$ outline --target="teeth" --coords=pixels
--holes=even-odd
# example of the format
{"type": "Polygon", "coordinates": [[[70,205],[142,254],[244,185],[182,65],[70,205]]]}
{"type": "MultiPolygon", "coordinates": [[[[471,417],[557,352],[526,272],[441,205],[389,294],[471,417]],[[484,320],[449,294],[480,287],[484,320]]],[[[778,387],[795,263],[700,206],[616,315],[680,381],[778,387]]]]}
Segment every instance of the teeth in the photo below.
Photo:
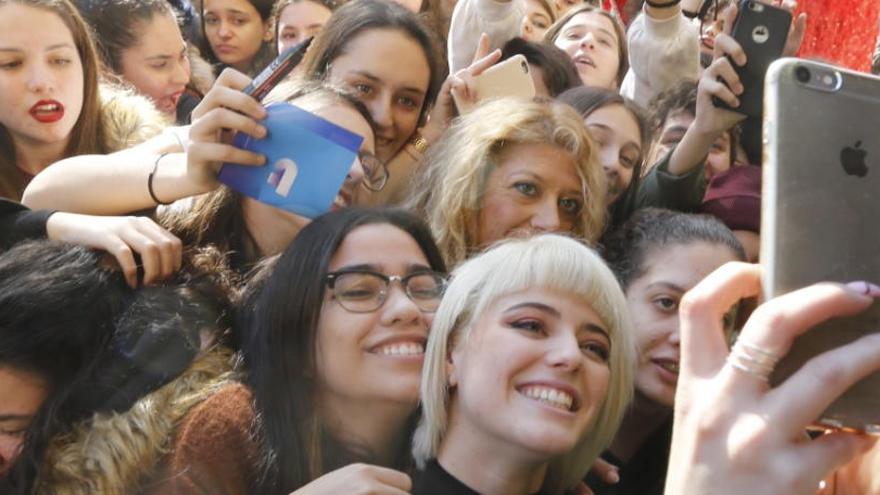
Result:
{"type": "Polygon", "coordinates": [[[52,112],[60,110],[60,106],[57,104],[43,104],[43,105],[36,106],[35,111],[42,112],[52,112]]]}
{"type": "Polygon", "coordinates": [[[574,398],[569,394],[563,391],[554,388],[535,386],[530,386],[522,389],[521,392],[525,396],[564,410],[571,410],[574,398]]]}
{"type": "Polygon", "coordinates": [[[404,356],[411,355],[420,355],[424,354],[424,345],[417,343],[398,343],[381,347],[377,351],[378,354],[395,356],[400,355],[404,356]]]}
{"type": "Polygon", "coordinates": [[[341,195],[337,195],[334,201],[334,204],[341,208],[343,208],[347,207],[347,202],[341,195]]]}
{"type": "Polygon", "coordinates": [[[661,363],[658,363],[661,367],[673,373],[678,374],[679,372],[679,363],[663,362],[659,362],[661,363]]]}

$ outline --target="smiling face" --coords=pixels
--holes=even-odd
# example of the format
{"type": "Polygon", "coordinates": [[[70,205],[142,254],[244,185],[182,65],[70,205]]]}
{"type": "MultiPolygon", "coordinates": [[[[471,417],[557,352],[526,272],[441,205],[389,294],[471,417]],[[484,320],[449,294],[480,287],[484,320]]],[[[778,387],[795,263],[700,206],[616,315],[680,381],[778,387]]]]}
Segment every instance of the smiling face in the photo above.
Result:
{"type": "Polygon", "coordinates": [[[175,19],[168,15],[158,14],[136,28],[138,32],[138,43],[121,53],[120,60],[123,78],[132,84],[138,92],[150,98],[159,110],[172,115],[176,110],[177,103],[190,79],[190,65],[186,50],[186,45],[175,19]]]}
{"type": "Polygon", "coordinates": [[[603,403],[609,386],[610,373],[608,365],[611,344],[605,326],[586,301],[567,292],[535,288],[501,296],[476,320],[467,337],[452,350],[448,366],[451,395],[449,437],[455,436],[454,428],[469,432],[472,441],[485,445],[496,445],[499,451],[515,450],[534,460],[540,461],[569,452],[584,438],[592,421],[603,403]]]}
{"type": "Polygon", "coordinates": [[[17,148],[53,146],[58,148],[59,160],[82,110],[84,90],[83,66],[70,31],[59,15],[47,10],[11,3],[0,8],[0,122],[10,134],[17,148]],[[22,26],[39,28],[23,29],[22,26]]]}
{"type": "Polygon", "coordinates": [[[47,384],[36,375],[11,368],[0,366],[0,476],[4,475],[11,467],[21,448],[25,433],[33,418],[44,401],[48,392],[47,384]]]}
{"type": "Polygon", "coordinates": [[[592,137],[599,146],[599,158],[608,179],[609,194],[607,199],[609,203],[617,199],[632,181],[634,169],[642,158],[640,129],[634,116],[622,104],[613,104],[597,109],[585,118],[585,123],[592,137]]]}
{"type": "Polygon", "coordinates": [[[522,20],[521,33],[521,37],[527,41],[538,42],[542,42],[545,34],[554,21],[552,14],[548,12],[544,4],[538,0],[526,0],[526,13],[522,20]]]}
{"type": "Polygon", "coordinates": [[[263,21],[255,7],[248,0],[203,0],[205,33],[215,57],[223,63],[233,67],[245,73],[264,42],[271,39],[271,32],[267,23],[263,21]]]}
{"type": "Polygon", "coordinates": [[[639,358],[636,379],[636,388],[641,395],[658,404],[672,407],[677,383],[680,355],[678,304],[682,296],[710,273],[725,263],[739,260],[738,256],[727,246],[698,241],[693,243],[664,246],[648,252],[644,264],[644,274],[632,282],[626,291],[627,305],[632,319],[639,348],[639,358]]]}
{"type": "Polygon", "coordinates": [[[342,54],[332,61],[329,75],[331,79],[352,89],[360,100],[366,105],[376,125],[376,137],[377,157],[386,162],[398,152],[412,136],[418,125],[430,80],[430,67],[424,51],[419,43],[401,31],[388,29],[369,29],[358,34],[347,43],[342,54]]]}
{"type": "Polygon", "coordinates": [[[618,39],[613,22],[606,16],[596,12],[584,12],[574,16],[563,26],[554,42],[555,46],[566,52],[573,60],[584,85],[612,89],[617,89],[617,74],[620,64],[619,45],[622,41],[618,39]]]}
{"type": "Polygon", "coordinates": [[[530,143],[509,145],[498,155],[496,167],[490,172],[486,184],[476,232],[478,246],[485,246],[504,238],[526,236],[541,232],[573,232],[585,201],[582,182],[571,154],[555,145],[530,143]]]}
{"type": "MultiPolygon", "coordinates": [[[[379,309],[366,313],[353,313],[345,309],[333,298],[331,290],[325,289],[324,301],[317,329],[316,365],[320,383],[319,403],[336,411],[356,411],[352,406],[381,403],[416,404],[425,344],[433,315],[420,310],[406,294],[400,285],[392,282],[387,298],[379,309]]],[[[416,272],[430,270],[429,263],[415,240],[403,230],[387,224],[371,224],[355,228],[347,235],[330,261],[328,272],[335,272],[348,269],[367,269],[389,276],[404,276],[416,272]]]]}
{"type": "Polygon", "coordinates": [[[277,39],[277,45],[278,53],[282,53],[289,48],[309,38],[317,35],[332,13],[327,7],[316,1],[310,0],[300,0],[285,7],[281,12],[278,18],[277,39]]]}

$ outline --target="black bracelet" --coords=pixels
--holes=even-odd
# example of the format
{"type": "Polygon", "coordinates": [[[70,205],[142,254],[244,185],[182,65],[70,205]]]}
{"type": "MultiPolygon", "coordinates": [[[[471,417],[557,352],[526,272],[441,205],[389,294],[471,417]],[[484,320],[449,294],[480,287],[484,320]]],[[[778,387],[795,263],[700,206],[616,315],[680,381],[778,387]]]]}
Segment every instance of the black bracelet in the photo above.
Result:
{"type": "Polygon", "coordinates": [[[698,17],[699,16],[699,12],[690,11],[688,10],[682,9],[682,14],[686,17],[690,19],[694,19],[698,17]]]}
{"type": "Polygon", "coordinates": [[[647,5],[654,8],[665,8],[672,7],[679,4],[681,0],[673,0],[668,2],[662,3],[650,0],[645,0],[647,5]]]}
{"type": "Polygon", "coordinates": [[[154,175],[157,171],[160,160],[164,157],[170,153],[165,152],[159,155],[154,164],[154,166],[148,177],[148,191],[150,196],[153,201],[159,205],[168,205],[173,202],[164,202],[158,199],[154,191],[153,186],[153,181],[154,175]]]}

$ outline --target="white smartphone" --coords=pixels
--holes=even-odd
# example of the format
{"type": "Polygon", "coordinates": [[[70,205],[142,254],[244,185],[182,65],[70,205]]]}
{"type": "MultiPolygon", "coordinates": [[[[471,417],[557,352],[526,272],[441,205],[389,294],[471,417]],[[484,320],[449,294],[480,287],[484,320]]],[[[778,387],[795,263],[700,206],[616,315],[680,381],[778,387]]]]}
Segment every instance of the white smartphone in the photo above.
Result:
{"type": "Polygon", "coordinates": [[[476,85],[476,103],[459,99],[453,95],[459,113],[463,114],[469,112],[478,104],[493,99],[508,97],[518,97],[531,100],[535,95],[535,88],[529,64],[523,55],[519,54],[498,63],[487,69],[481,74],[475,77],[476,85]]]}
{"type": "MultiPolygon", "coordinates": [[[[817,282],[880,281],[880,201],[880,78],[816,62],[789,58],[775,61],[768,70],[765,93],[761,250],[765,298],[771,298],[817,282]]],[[[880,330],[880,303],[875,302],[867,311],[851,317],[836,318],[815,327],[796,340],[788,356],[779,363],[771,383],[779,383],[814,356],[880,330]]],[[[853,386],[824,412],[817,426],[880,434],[880,373],[874,373],[853,386]]]]}

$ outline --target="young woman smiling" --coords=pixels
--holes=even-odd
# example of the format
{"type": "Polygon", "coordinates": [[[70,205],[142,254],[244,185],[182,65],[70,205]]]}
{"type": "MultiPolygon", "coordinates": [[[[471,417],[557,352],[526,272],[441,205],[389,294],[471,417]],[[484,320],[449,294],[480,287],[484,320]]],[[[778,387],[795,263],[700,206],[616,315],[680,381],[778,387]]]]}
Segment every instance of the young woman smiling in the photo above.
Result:
{"type": "Polygon", "coordinates": [[[422,470],[413,490],[414,495],[445,494],[559,494],[577,487],[599,453],[613,438],[631,397],[635,352],[624,297],[613,275],[596,253],[575,240],[556,235],[541,235],[525,240],[509,240],[464,263],[455,272],[434,320],[426,351],[421,391],[423,415],[414,439],[414,456],[422,470]]]}
{"type": "MultiPolygon", "coordinates": [[[[587,482],[597,495],[661,495],[663,491],[671,433],[672,409],[674,403],[680,358],[679,318],[678,309],[681,298],[711,272],[728,262],[745,260],[745,252],[731,231],[714,218],[649,208],[640,210],[619,229],[604,239],[603,255],[623,287],[639,353],[635,382],[636,394],[632,407],[628,410],[618,433],[602,458],[619,468],[620,484],[609,485],[594,477],[587,482]]],[[[732,318],[726,318],[725,327],[728,332],[733,330],[732,318]]]]}
{"type": "Polygon", "coordinates": [[[433,314],[439,304],[445,283],[443,260],[425,225],[407,212],[351,209],[321,216],[307,226],[281,256],[266,266],[246,288],[238,324],[247,376],[243,384],[223,388],[191,413],[180,429],[173,452],[171,483],[185,493],[274,494],[304,493],[333,494],[368,489],[373,493],[408,493],[411,480],[401,471],[411,464],[408,447],[414,425],[423,352],[433,314]]]}
{"type": "Polygon", "coordinates": [[[161,130],[161,121],[148,104],[102,89],[99,96],[98,78],[99,68],[94,46],[88,28],[72,4],[66,0],[0,0],[0,130],[0,196],[18,200],[30,180],[52,163],[66,157],[89,153],[105,153],[133,145],[161,130]]]}

